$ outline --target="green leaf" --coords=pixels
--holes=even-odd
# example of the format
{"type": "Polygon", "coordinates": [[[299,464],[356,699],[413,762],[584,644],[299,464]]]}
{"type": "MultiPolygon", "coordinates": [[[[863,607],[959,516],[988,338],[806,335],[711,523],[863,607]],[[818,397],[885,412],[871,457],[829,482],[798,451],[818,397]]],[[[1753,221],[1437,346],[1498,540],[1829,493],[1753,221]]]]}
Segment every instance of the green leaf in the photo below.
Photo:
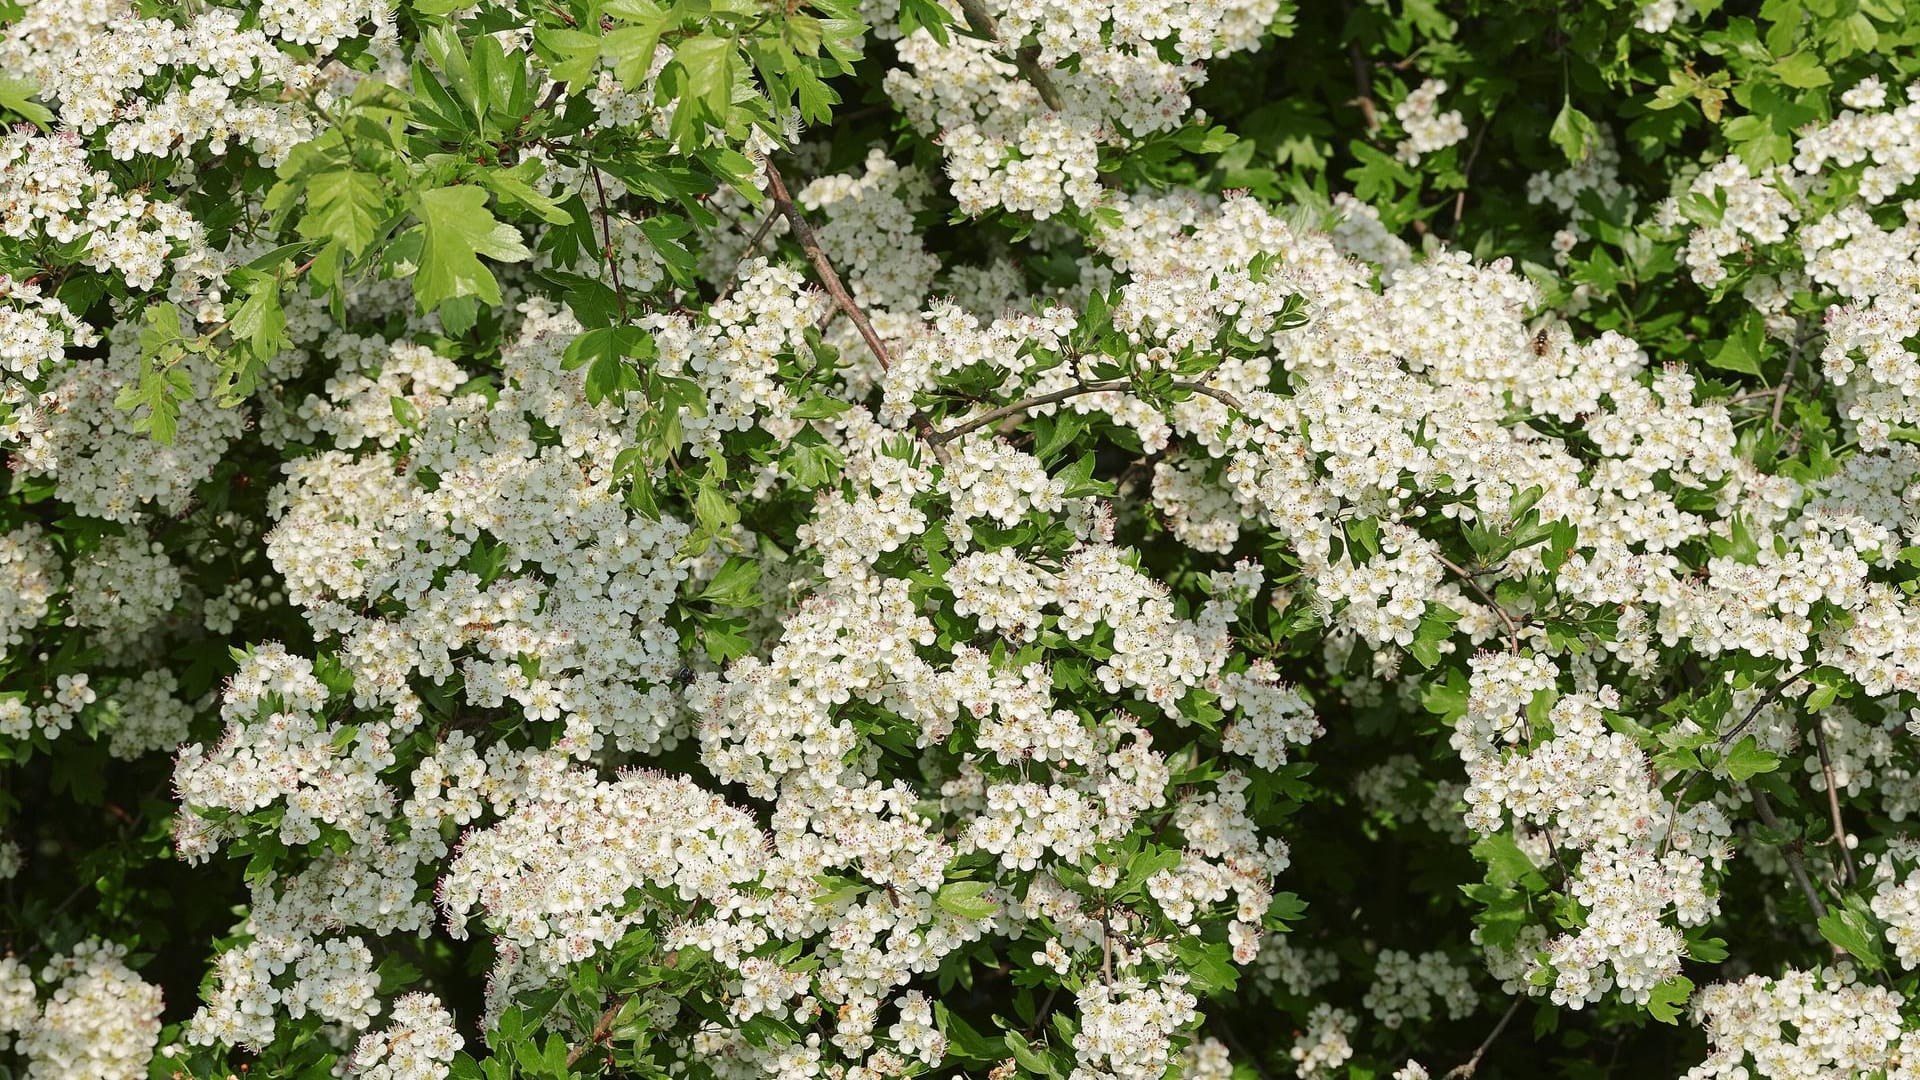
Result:
{"type": "Polygon", "coordinates": [[[248,342],[257,357],[269,358],[288,344],[285,315],[281,301],[278,279],[263,276],[247,286],[245,299],[232,317],[228,328],[233,337],[248,342]]]}
{"type": "Polygon", "coordinates": [[[531,186],[542,177],[543,167],[539,160],[530,158],[509,169],[487,169],[479,172],[479,178],[484,185],[506,200],[523,206],[550,224],[569,225],[574,219],[552,199],[531,186]]]}
{"type": "Polygon", "coordinates": [[[1759,748],[1753,736],[1746,736],[1728,750],[1721,762],[1729,777],[1736,782],[1744,782],[1756,775],[1777,770],[1781,764],[1780,756],[1759,748]]]}
{"type": "Polygon", "coordinates": [[[386,211],[386,199],[378,178],[371,174],[351,169],[337,169],[314,174],[306,184],[306,211],[296,228],[300,235],[337,244],[350,256],[357,256],[370,244],[386,211]]]}
{"type": "Polygon", "coordinates": [[[1832,82],[1830,75],[1811,51],[1799,51],[1783,58],[1773,64],[1770,69],[1787,85],[1799,89],[1808,89],[1828,85],[1832,82]]]}
{"type": "Polygon", "coordinates": [[[1646,1006],[1650,1015],[1659,1022],[1677,1026],[1682,1009],[1693,992],[1694,986],[1690,979],[1682,975],[1676,975],[1653,988],[1646,1006]]]}
{"type": "Polygon", "coordinates": [[[698,599],[735,608],[751,608],[757,606],[758,600],[755,590],[761,571],[759,561],[735,556],[728,558],[700,593],[698,599]]]}
{"type": "Polygon", "coordinates": [[[516,262],[529,258],[530,254],[516,228],[498,221],[487,207],[487,193],[482,187],[459,185],[429,190],[418,195],[418,210],[424,232],[420,261],[414,284],[415,296],[423,311],[430,311],[449,298],[470,295],[491,306],[502,302],[498,281],[477,256],[484,255],[501,262],[516,262]]]}
{"type": "Polygon", "coordinates": [[[675,50],[674,58],[687,73],[687,98],[700,105],[707,123],[724,127],[730,106],[738,59],[734,43],[729,39],[708,35],[701,35],[682,42],[675,50]]]}
{"type": "Polygon", "coordinates": [[[1061,1075],[1051,1059],[1035,1051],[1025,1038],[1015,1031],[1006,1031],[1005,1042],[1016,1063],[1027,1072],[1057,1079],[1061,1075]]]}
{"type": "Polygon", "coordinates": [[[1570,97],[1566,97],[1549,131],[1550,142],[1561,149],[1569,162],[1577,163],[1585,160],[1598,144],[1599,132],[1594,122],[1581,111],[1572,106],[1570,97]]]}
{"type": "Polygon", "coordinates": [[[610,6],[610,13],[632,24],[611,30],[600,39],[600,54],[612,65],[617,79],[629,90],[637,90],[645,84],[661,34],[668,21],[658,8],[644,0],[622,0],[617,9],[610,6]]]}
{"type": "Polygon", "coordinates": [[[944,884],[934,898],[937,906],[960,917],[968,919],[981,919],[991,917],[999,910],[998,904],[984,897],[991,884],[981,881],[960,881],[944,884]]]}
{"type": "Polygon", "coordinates": [[[1885,964],[1884,948],[1880,930],[1866,902],[1857,895],[1849,894],[1841,905],[1835,907],[1817,921],[1819,932],[1825,940],[1856,958],[1870,971],[1879,971],[1885,964]]]}
{"type": "Polygon", "coordinates": [[[1508,833],[1492,833],[1476,841],[1472,847],[1472,853],[1488,866],[1486,880],[1492,884],[1502,886],[1524,885],[1530,891],[1538,891],[1545,888],[1546,883],[1531,859],[1508,833]]]}
{"type": "MultiPolygon", "coordinates": [[[[575,86],[592,78],[594,70],[605,48],[602,38],[579,30],[567,28],[546,28],[536,32],[535,39],[539,46],[553,54],[554,58],[548,69],[549,76],[557,82],[575,86]]],[[[609,56],[615,62],[617,75],[619,71],[619,57],[609,56]]],[[[615,30],[607,35],[608,39],[624,31],[615,30]]]]}
{"type": "Polygon", "coordinates": [[[1725,960],[1729,954],[1725,939],[1717,937],[1693,937],[1689,936],[1686,941],[1686,955],[1690,958],[1706,963],[1718,963],[1725,960]]]}
{"type": "Polygon", "coordinates": [[[1713,367],[1757,376],[1761,374],[1760,361],[1764,330],[1757,315],[1750,313],[1742,317],[1717,350],[1708,355],[1707,362],[1713,367]]]}
{"type": "Polygon", "coordinates": [[[191,378],[180,368],[157,369],[150,360],[143,368],[137,381],[122,388],[115,398],[115,406],[123,410],[139,413],[144,408],[144,413],[135,417],[132,425],[135,431],[150,432],[160,443],[170,445],[175,437],[181,404],[192,396],[191,378]]]}
{"type": "Polygon", "coordinates": [[[53,120],[54,115],[49,108],[31,99],[38,93],[38,87],[32,80],[12,77],[0,77],[0,109],[14,114],[44,130],[53,120]]]}
{"type": "Polygon", "coordinates": [[[1189,126],[1181,129],[1174,134],[1174,141],[1182,150],[1202,154],[1215,154],[1225,150],[1239,141],[1239,137],[1220,125],[1207,128],[1189,126]]]}
{"type": "Polygon", "coordinates": [[[1175,945],[1175,953],[1190,979],[1191,990],[1203,996],[1222,991],[1232,991],[1237,983],[1238,971],[1232,961],[1232,950],[1226,942],[1205,942],[1196,937],[1181,935],[1175,945]]]}
{"type": "Polygon", "coordinates": [[[817,396],[804,401],[794,408],[792,415],[798,419],[824,419],[839,415],[852,409],[851,403],[837,399],[817,396]]]}

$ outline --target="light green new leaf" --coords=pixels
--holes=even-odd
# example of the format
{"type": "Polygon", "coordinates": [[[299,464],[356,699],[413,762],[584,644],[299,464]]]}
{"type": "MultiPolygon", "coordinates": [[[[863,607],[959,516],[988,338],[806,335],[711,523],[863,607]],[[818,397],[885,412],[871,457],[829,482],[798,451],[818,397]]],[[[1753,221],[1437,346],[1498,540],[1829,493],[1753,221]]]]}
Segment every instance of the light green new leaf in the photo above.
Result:
{"type": "MultiPolygon", "coordinates": [[[[158,352],[147,352],[138,380],[123,387],[116,396],[114,404],[117,408],[132,412],[146,411],[134,417],[132,426],[135,431],[150,432],[161,444],[171,444],[175,436],[181,404],[194,394],[190,375],[183,368],[165,366],[158,352]]],[[[158,306],[173,310],[172,304],[158,306]]],[[[180,354],[176,351],[171,354],[176,358],[180,354]]]]}
{"type": "Polygon", "coordinates": [[[601,40],[601,55],[612,64],[615,74],[623,86],[636,90],[644,85],[651,66],[656,46],[665,24],[665,18],[656,16],[631,26],[621,27],[608,32],[601,40]]]}
{"type": "Polygon", "coordinates": [[[1551,141],[1562,150],[1569,162],[1577,163],[1586,159],[1598,144],[1599,132],[1593,120],[1571,105],[1570,98],[1566,98],[1550,129],[1549,136],[1551,141]]]}
{"type": "Polygon", "coordinates": [[[1780,756],[1759,748],[1754,738],[1749,736],[1742,739],[1727,751],[1722,763],[1729,777],[1737,782],[1744,782],[1756,775],[1777,770],[1781,763],[1780,756]]]}
{"type": "Polygon", "coordinates": [[[372,240],[385,209],[385,198],[377,176],[351,169],[338,169],[315,174],[307,183],[306,196],[308,209],[299,222],[298,231],[302,236],[339,244],[350,257],[359,255],[372,240]]]}
{"type": "Polygon", "coordinates": [[[1870,971],[1877,971],[1885,965],[1885,953],[1880,931],[1867,904],[1856,895],[1848,895],[1843,905],[1839,905],[1816,921],[1819,932],[1825,940],[1859,960],[1870,971]]]}
{"type": "Polygon", "coordinates": [[[1665,1024],[1676,1025],[1682,1009],[1694,990],[1694,984],[1686,976],[1676,975],[1653,988],[1646,1006],[1649,1013],[1655,1019],[1665,1024]]]}
{"type": "Polygon", "coordinates": [[[984,896],[989,887],[988,883],[980,881],[961,881],[944,884],[935,897],[936,905],[962,918],[977,919],[991,917],[998,909],[998,905],[984,896]]]}
{"type": "Polygon", "coordinates": [[[452,297],[473,296],[492,306],[501,303],[498,281],[477,256],[484,255],[502,263],[526,260],[531,254],[517,229],[496,219],[487,206],[487,192],[481,187],[461,185],[429,190],[418,195],[418,211],[423,227],[423,243],[413,291],[423,311],[430,311],[452,297]]]}
{"type": "Polygon", "coordinates": [[[736,49],[730,40],[715,36],[704,35],[685,40],[675,49],[675,60],[685,69],[688,79],[687,90],[689,98],[700,103],[708,121],[718,126],[724,125],[730,104],[738,60],[736,49]]]}
{"type": "Polygon", "coordinates": [[[14,114],[43,129],[53,120],[53,113],[47,107],[32,100],[38,89],[37,85],[29,79],[0,77],[0,109],[14,114]]]}

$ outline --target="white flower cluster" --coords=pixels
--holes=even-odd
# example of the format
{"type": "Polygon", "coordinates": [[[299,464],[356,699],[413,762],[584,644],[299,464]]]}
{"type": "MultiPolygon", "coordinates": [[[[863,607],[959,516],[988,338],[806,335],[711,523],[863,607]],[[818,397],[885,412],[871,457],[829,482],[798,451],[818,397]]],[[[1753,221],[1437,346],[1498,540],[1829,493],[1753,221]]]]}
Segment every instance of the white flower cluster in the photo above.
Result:
{"type": "Polygon", "coordinates": [[[654,915],[654,905],[707,902],[719,908],[732,907],[742,886],[755,880],[765,867],[768,843],[749,815],[683,779],[641,772],[607,783],[582,770],[533,776],[535,786],[520,794],[515,809],[498,823],[465,836],[439,885],[439,900],[449,928],[457,937],[478,906],[504,948],[551,980],[654,915]],[[654,898],[637,906],[630,901],[634,889],[654,898]]]}
{"type": "Polygon", "coordinates": [[[1422,157],[1453,145],[1467,138],[1468,128],[1459,110],[1440,111],[1438,105],[1439,97],[1447,91],[1447,83],[1440,79],[1428,79],[1408,94],[1394,109],[1394,114],[1406,134],[1396,146],[1396,158],[1407,164],[1416,166],[1422,157]]]}
{"type": "Polygon", "coordinates": [[[1861,984],[1848,964],[1815,971],[1790,971],[1775,979],[1759,975],[1706,987],[1695,998],[1693,1012],[1707,1033],[1711,1049],[1706,1060],[1685,1073],[1686,1080],[1786,1080],[1803,1077],[1884,1075],[1889,1080],[1911,1080],[1920,1074],[1920,1034],[1902,1032],[1903,995],[1882,986],[1861,984]]]}
{"type": "Polygon", "coordinates": [[[446,1075],[455,1055],[464,1046],[464,1038],[454,1029],[453,1018],[437,998],[425,993],[412,993],[397,999],[392,1006],[389,1026],[361,1037],[347,1066],[350,1075],[368,1080],[437,1080],[446,1075]]]}
{"type": "Polygon", "coordinates": [[[171,610],[180,599],[183,583],[179,569],[167,558],[163,548],[141,532],[130,532],[105,540],[100,547],[77,558],[72,568],[68,624],[87,628],[110,662],[118,662],[138,644],[141,637],[171,610]]]}
{"type": "Polygon", "coordinates": [[[47,616],[54,597],[60,592],[64,577],[58,552],[39,527],[29,524],[0,535],[0,658],[25,641],[27,634],[47,616]]]}
{"type": "Polygon", "coordinates": [[[48,988],[44,1002],[38,1000],[34,981],[24,962],[0,956],[0,1050],[10,1042],[26,1063],[26,1080],[139,1080],[147,1075],[147,1064],[161,1032],[162,995],[159,987],[144,981],[126,966],[126,946],[87,939],[45,965],[38,977],[48,988]]]}
{"type": "Polygon", "coordinates": [[[1870,903],[1874,915],[1888,926],[1884,934],[1889,944],[1893,946],[1896,960],[1904,968],[1910,969],[1920,965],[1920,873],[1908,873],[1903,879],[1898,872],[1903,863],[1910,865],[1914,852],[1910,843],[1902,843],[1898,851],[1905,859],[1889,856],[1881,859],[1874,874],[1874,890],[1870,903]]]}
{"type": "Polygon", "coordinates": [[[1298,1076],[1303,1080],[1316,1080],[1320,1077],[1334,1076],[1353,1054],[1351,1039],[1360,1021],[1352,1014],[1326,1002],[1315,1006],[1307,1018],[1305,1031],[1298,1035],[1290,1051],[1298,1076]]]}
{"type": "Polygon", "coordinates": [[[1072,1040],[1077,1066],[1072,1076],[1081,1080],[1154,1080],[1167,1074],[1172,1037],[1193,1023],[1196,998],[1177,984],[1150,987],[1135,979],[1126,979],[1112,985],[1097,983],[1088,986],[1079,993],[1080,1029],[1072,1040]]]}
{"type": "Polygon", "coordinates": [[[1365,1006],[1383,1026],[1397,1029],[1409,1020],[1426,1021],[1434,1015],[1435,998],[1444,1006],[1449,1019],[1457,1021],[1471,1015],[1478,1006],[1478,996],[1472,988],[1467,969],[1453,961],[1444,952],[1432,951],[1415,956],[1402,950],[1386,949],[1376,956],[1374,979],[1364,998],[1365,1006]]]}
{"type": "Polygon", "coordinates": [[[8,381],[0,390],[12,412],[0,422],[0,442],[11,452],[19,474],[54,479],[56,495],[87,516],[130,525],[152,510],[178,516],[190,510],[194,487],[206,478],[247,424],[243,411],[218,406],[214,389],[217,373],[215,361],[207,355],[189,354],[173,370],[185,376],[193,392],[181,404],[177,436],[170,445],[135,427],[136,414],[115,404],[120,391],[137,383],[144,367],[136,322],[123,321],[108,332],[106,356],[75,361],[47,374],[39,388],[8,381]]]}
{"type": "Polygon", "coordinates": [[[1550,205],[1568,217],[1566,226],[1554,234],[1552,243],[1557,263],[1564,265],[1573,249],[1590,237],[1586,225],[1591,223],[1590,201],[1605,206],[1624,202],[1620,214],[1623,219],[1631,219],[1635,212],[1631,194],[1619,178],[1620,154],[1615,140],[1607,129],[1603,128],[1585,157],[1560,171],[1536,173],[1528,179],[1526,190],[1529,203],[1550,205]]]}
{"type": "Polygon", "coordinates": [[[1842,389],[1839,404],[1863,449],[1885,450],[1898,430],[1920,426],[1920,362],[1905,343],[1915,335],[1920,269],[1913,254],[1920,241],[1920,202],[1904,201],[1897,221],[1874,213],[1920,180],[1920,86],[1909,88],[1905,102],[1888,109],[1886,87],[1870,78],[1844,92],[1839,116],[1796,134],[1793,160],[1755,174],[1737,157],[1715,163],[1694,178],[1683,193],[1661,204],[1656,220],[1660,225],[1692,227],[1683,254],[1696,282],[1711,288],[1732,278],[1725,261],[1736,254],[1753,266],[1741,291],[1765,317],[1769,332],[1799,348],[1822,328],[1802,325],[1787,309],[1795,294],[1809,291],[1841,302],[1827,311],[1820,353],[1824,375],[1842,389]]]}
{"type": "Polygon", "coordinates": [[[397,348],[399,375],[415,409],[407,468],[365,445],[391,441],[393,412],[359,403],[389,398],[364,375],[337,380],[332,404],[309,406],[339,442],[361,447],[359,455],[338,449],[299,459],[272,500],[281,520],[265,543],[276,569],[318,633],[339,638],[358,707],[391,707],[400,734],[419,722],[421,705],[408,680],[415,674],[439,682],[458,676],[467,704],[486,711],[512,705],[534,722],[563,724],[562,750],[584,757],[610,742],[625,750],[650,750],[673,738],[677,723],[667,684],[677,668],[677,643],[662,619],[686,570],[672,558],[687,530],[672,519],[650,520],[629,508],[616,484],[615,458],[632,439],[633,417],[585,403],[582,373],[561,371],[562,349],[581,328],[572,319],[530,302],[519,336],[503,352],[504,384],[493,401],[478,393],[446,397],[458,370],[431,354],[397,348]],[[535,440],[536,426],[556,433],[550,442],[535,440]],[[471,561],[489,568],[485,577],[467,568],[471,561]]]}
{"type": "Polygon", "coordinates": [[[1189,93],[1206,80],[1202,61],[1259,47],[1261,33],[1279,9],[1274,0],[1189,0],[1157,6],[1122,0],[1023,0],[986,5],[999,39],[990,42],[953,34],[945,47],[921,29],[897,43],[901,66],[886,73],[886,91],[914,127],[941,142],[953,194],[964,212],[975,215],[1002,208],[1044,220],[1071,208],[1087,213],[1105,204],[1097,170],[1103,148],[1123,149],[1141,137],[1178,128],[1190,111],[1189,93]],[[1007,59],[1030,36],[1038,45],[1023,62],[1041,70],[1050,100],[1007,59]]]}

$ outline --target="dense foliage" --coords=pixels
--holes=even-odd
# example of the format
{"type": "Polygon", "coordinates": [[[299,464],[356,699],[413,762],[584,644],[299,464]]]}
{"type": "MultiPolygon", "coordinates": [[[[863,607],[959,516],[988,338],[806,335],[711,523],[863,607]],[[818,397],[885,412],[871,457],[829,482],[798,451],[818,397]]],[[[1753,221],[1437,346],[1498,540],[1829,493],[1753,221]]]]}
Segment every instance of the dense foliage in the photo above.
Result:
{"type": "Polygon", "coordinates": [[[0,1075],[41,1078],[1042,1077],[1057,1080],[1578,1076],[1920,1078],[1920,179],[1920,23],[1899,0],[1459,0],[488,0],[0,3],[0,648],[0,1075]]]}

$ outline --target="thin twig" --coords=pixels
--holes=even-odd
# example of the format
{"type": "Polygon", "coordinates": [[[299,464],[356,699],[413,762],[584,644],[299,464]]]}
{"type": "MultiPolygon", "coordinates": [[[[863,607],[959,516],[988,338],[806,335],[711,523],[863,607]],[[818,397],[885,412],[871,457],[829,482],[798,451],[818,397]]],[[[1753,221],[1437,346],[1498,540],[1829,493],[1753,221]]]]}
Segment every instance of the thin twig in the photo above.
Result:
{"type": "Polygon", "coordinates": [[[1514,1018],[1524,998],[1516,997],[1490,1033],[1477,1048],[1467,1061],[1444,1074],[1443,1080],[1466,1080],[1474,1075],[1484,1056],[1514,1018]]]}
{"type": "Polygon", "coordinates": [[[1244,1044],[1224,1018],[1219,1018],[1211,1018],[1224,1036],[1226,1041],[1233,1050],[1238,1053],[1243,1061],[1250,1066],[1259,1080],[1268,1080],[1268,1075],[1258,1055],[1244,1044]]]}
{"type": "Polygon", "coordinates": [[[1368,135],[1372,135],[1380,126],[1377,107],[1372,95],[1370,66],[1363,53],[1359,42],[1355,40],[1348,43],[1348,51],[1357,93],[1355,102],[1362,110],[1368,135]]]}
{"type": "Polygon", "coordinates": [[[569,1069],[576,1064],[595,1047],[605,1042],[611,1037],[613,1028],[621,1011],[629,999],[626,995],[617,996],[596,1021],[586,1040],[569,1050],[566,1060],[569,1069]]]}
{"type": "MultiPolygon", "coordinates": [[[[1793,879],[1808,901],[1817,920],[1826,917],[1827,910],[1805,869],[1798,840],[1792,840],[1782,846],[1782,851],[1793,879]]],[[[1764,792],[1755,782],[1749,781],[1749,790],[1762,823],[1768,828],[1777,831],[1781,831],[1781,824],[1764,792]]],[[[1841,951],[1835,946],[1836,952],[1841,951]]]]}
{"type": "Polygon", "coordinates": [[[717,294],[717,299],[724,299],[730,294],[742,266],[755,253],[770,231],[773,224],[781,215],[777,211],[766,216],[743,250],[717,294]]]}
{"type": "MultiPolygon", "coordinates": [[[[951,442],[971,432],[1001,420],[1019,416],[1032,409],[1054,404],[1085,394],[1131,390],[1131,384],[1124,380],[1109,380],[1104,382],[1080,383],[1066,389],[1028,398],[987,411],[953,428],[929,434],[927,440],[937,446],[951,442]]],[[[1248,411],[1246,406],[1236,395],[1203,384],[1183,381],[1173,383],[1174,388],[1213,398],[1245,415],[1248,411]]]]}
{"type": "Polygon", "coordinates": [[[1803,348],[1799,335],[1795,334],[1790,345],[1787,364],[1778,385],[1773,392],[1773,400],[1770,419],[1771,428],[1777,431],[1779,427],[1786,393],[1791,385],[1794,373],[1803,348]]]}
{"type": "MultiPolygon", "coordinates": [[[[1761,710],[1806,674],[1806,669],[1801,669],[1774,686],[1756,702],[1733,728],[1719,736],[1716,742],[1716,751],[1721,751],[1752,723],[1761,710]]],[[[1690,775],[1676,796],[1670,810],[1667,835],[1662,846],[1662,856],[1671,847],[1678,815],[1686,795],[1695,781],[1703,772],[1697,771],[1690,775]]]]}
{"type": "Polygon", "coordinates": [[[857,306],[824,252],[811,228],[794,202],[781,175],[769,158],[764,169],[769,181],[769,192],[777,208],[788,221],[794,237],[808,257],[836,305],[852,322],[883,370],[891,369],[892,358],[867,319],[857,306]]]}
{"type": "Polygon", "coordinates": [[[1463,217],[1465,201],[1473,170],[1492,120],[1490,116],[1483,120],[1470,148],[1462,170],[1463,187],[1456,195],[1453,211],[1453,220],[1448,234],[1450,239],[1456,237],[1463,217]]]}
{"type": "MultiPolygon", "coordinates": [[[[1064,102],[1047,69],[1039,60],[1040,51],[1038,46],[1017,46],[1012,54],[1013,63],[1023,78],[1033,86],[1049,109],[1059,111],[1064,110],[1064,102]]],[[[980,0],[960,0],[961,8],[970,28],[977,34],[993,42],[998,42],[999,36],[996,22],[980,0]]]]}
{"type": "Polygon", "coordinates": [[[599,204],[604,248],[604,255],[615,291],[623,322],[628,312],[628,301],[619,273],[618,262],[611,238],[611,220],[604,186],[598,167],[589,166],[599,204]]]}
{"type": "Polygon", "coordinates": [[[1857,872],[1847,840],[1847,830],[1844,826],[1837,787],[1824,728],[1816,716],[1813,723],[1816,745],[1825,784],[1831,820],[1834,831],[1834,840],[1841,852],[1845,884],[1851,888],[1857,881],[1857,872]]]}
{"type": "Polygon", "coordinates": [[[1506,628],[1511,650],[1515,655],[1521,651],[1522,645],[1517,625],[1504,609],[1476,580],[1476,576],[1444,557],[1438,557],[1441,564],[1460,579],[1494,611],[1506,628]]]}

